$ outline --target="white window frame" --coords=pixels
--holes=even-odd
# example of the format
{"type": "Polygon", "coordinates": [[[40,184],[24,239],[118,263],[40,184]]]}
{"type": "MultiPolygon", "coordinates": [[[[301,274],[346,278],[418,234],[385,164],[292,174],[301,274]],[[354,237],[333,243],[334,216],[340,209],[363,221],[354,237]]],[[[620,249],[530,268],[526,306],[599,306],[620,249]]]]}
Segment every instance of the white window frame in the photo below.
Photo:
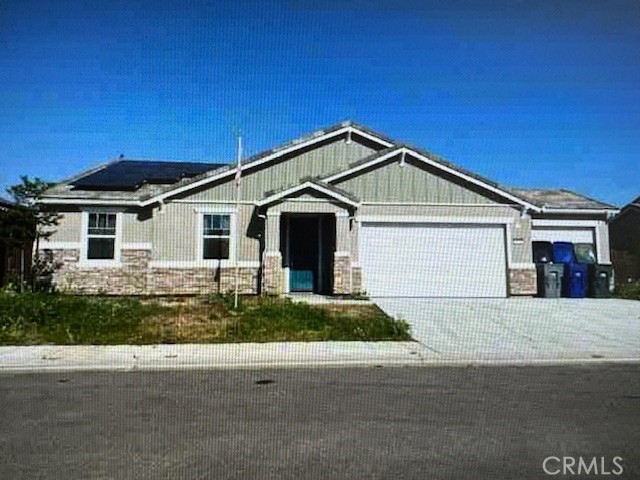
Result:
{"type": "MultiPolygon", "coordinates": [[[[216,208],[215,206],[210,208],[199,208],[195,209],[197,216],[197,263],[209,267],[226,267],[235,265],[237,257],[237,211],[234,209],[216,208]],[[203,259],[204,247],[204,215],[225,215],[229,216],[229,259],[203,259]]],[[[225,238],[228,236],[209,236],[206,238],[225,238]]]]}
{"type": "Polygon", "coordinates": [[[81,249],[79,263],[80,266],[91,267],[118,267],[122,265],[121,260],[122,237],[123,223],[123,213],[121,209],[106,208],[96,208],[86,209],[82,211],[81,232],[81,249]],[[90,214],[116,214],[116,229],[114,247],[114,259],[88,259],[88,245],[89,237],[95,235],[89,235],[88,230],[90,214]]]}

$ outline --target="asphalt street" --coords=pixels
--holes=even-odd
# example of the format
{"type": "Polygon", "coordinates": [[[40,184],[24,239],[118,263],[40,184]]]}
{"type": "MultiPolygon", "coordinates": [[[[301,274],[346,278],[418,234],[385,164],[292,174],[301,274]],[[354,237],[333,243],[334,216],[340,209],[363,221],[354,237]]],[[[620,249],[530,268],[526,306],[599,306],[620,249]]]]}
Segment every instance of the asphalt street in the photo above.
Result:
{"type": "MultiPolygon", "coordinates": [[[[613,457],[622,457],[623,474],[606,478],[640,478],[640,365],[620,364],[565,367],[445,367],[298,369],[174,372],[8,374],[0,375],[0,479],[281,479],[488,479],[604,478],[599,475],[549,476],[543,471],[543,462],[548,456],[596,459],[611,472],[613,457]]],[[[552,471],[560,464],[554,461],[547,465],[552,471]]]]}

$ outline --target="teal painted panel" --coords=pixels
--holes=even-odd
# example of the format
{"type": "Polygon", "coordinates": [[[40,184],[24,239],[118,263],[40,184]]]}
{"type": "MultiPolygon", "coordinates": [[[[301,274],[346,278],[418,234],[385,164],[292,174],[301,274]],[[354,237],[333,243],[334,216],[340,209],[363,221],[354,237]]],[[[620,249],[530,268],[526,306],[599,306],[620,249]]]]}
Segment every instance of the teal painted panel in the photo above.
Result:
{"type": "Polygon", "coordinates": [[[290,291],[313,291],[314,284],[313,279],[314,270],[290,270],[290,291]]]}

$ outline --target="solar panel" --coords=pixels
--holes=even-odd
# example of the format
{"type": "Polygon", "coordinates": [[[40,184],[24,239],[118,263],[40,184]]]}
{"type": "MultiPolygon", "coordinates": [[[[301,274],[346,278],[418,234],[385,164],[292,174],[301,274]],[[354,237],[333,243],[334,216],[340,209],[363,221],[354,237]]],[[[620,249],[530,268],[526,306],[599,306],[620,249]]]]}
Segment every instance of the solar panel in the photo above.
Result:
{"type": "Polygon", "coordinates": [[[141,161],[122,160],[110,164],[101,170],[81,178],[72,183],[75,189],[82,190],[135,190],[141,187],[144,183],[165,184],[170,184],[178,182],[183,178],[188,178],[225,166],[225,164],[209,163],[187,162],[141,161]]]}

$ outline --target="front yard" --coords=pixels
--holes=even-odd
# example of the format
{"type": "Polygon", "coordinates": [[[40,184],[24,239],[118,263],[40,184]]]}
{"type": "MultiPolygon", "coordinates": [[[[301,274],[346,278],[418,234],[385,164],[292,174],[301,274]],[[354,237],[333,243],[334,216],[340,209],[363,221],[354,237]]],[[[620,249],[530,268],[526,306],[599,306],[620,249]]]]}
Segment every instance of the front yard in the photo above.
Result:
{"type": "Polygon", "coordinates": [[[142,298],[84,297],[59,294],[17,293],[2,291],[0,295],[0,345],[22,345],[55,344],[64,345],[101,344],[217,343],[287,341],[364,340],[410,340],[409,328],[406,322],[389,317],[374,305],[356,305],[338,304],[313,306],[273,297],[243,297],[237,311],[233,309],[232,299],[222,296],[142,298]]]}

